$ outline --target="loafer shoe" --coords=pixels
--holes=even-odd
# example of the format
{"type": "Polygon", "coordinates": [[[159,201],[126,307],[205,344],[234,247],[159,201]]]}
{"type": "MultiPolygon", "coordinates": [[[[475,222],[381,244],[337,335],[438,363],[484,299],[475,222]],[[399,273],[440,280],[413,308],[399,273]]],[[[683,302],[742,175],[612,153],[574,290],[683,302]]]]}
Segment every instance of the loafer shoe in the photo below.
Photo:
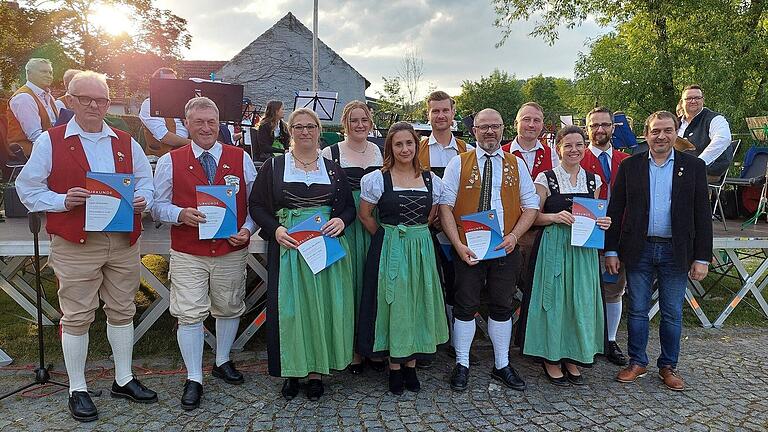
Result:
{"type": "Polygon", "coordinates": [[[203,388],[202,384],[188,379],[185,383],[183,393],[181,399],[181,405],[183,409],[188,411],[193,410],[199,407],[203,392],[203,388]]]}
{"type": "Polygon", "coordinates": [[[562,371],[568,382],[572,384],[577,386],[581,386],[585,384],[585,381],[582,374],[575,375],[571,373],[570,372],[567,368],[568,367],[563,366],[562,371]]]}
{"type": "Polygon", "coordinates": [[[289,378],[284,381],[281,391],[281,393],[286,400],[292,400],[298,395],[299,391],[299,378],[289,378]]]}
{"type": "Polygon", "coordinates": [[[244,383],[244,378],[242,374],[236,369],[231,361],[228,361],[220,366],[216,366],[215,363],[212,371],[212,375],[217,378],[223,379],[227,383],[236,385],[244,383]]]}
{"type": "Polygon", "coordinates": [[[350,364],[347,368],[348,372],[353,375],[359,375],[363,373],[364,367],[363,363],[358,363],[356,364],[350,364]]]}
{"type": "Polygon", "coordinates": [[[623,353],[618,345],[615,341],[609,341],[607,346],[608,350],[607,351],[606,358],[612,363],[619,366],[625,366],[628,362],[626,357],[623,353]]]}
{"type": "Polygon", "coordinates": [[[519,391],[523,391],[526,389],[526,385],[524,381],[520,378],[516,371],[509,364],[503,368],[499,369],[493,368],[491,372],[491,376],[495,379],[502,382],[506,386],[515,390],[519,391]]]}
{"type": "Polygon", "coordinates": [[[675,369],[670,366],[662,367],[659,371],[659,376],[667,388],[674,391],[682,391],[685,389],[685,385],[684,380],[680,377],[675,369]]]}
{"type": "Polygon", "coordinates": [[[457,363],[453,370],[450,380],[450,386],[452,390],[457,391],[463,391],[467,389],[468,383],[469,368],[466,367],[461,364],[457,363]]]}
{"type": "Polygon", "coordinates": [[[631,383],[635,381],[639,378],[645,376],[647,372],[647,368],[636,364],[631,364],[619,372],[616,378],[617,381],[623,383],[631,383]]]}
{"type": "Polygon", "coordinates": [[[149,389],[138,380],[134,378],[123,386],[120,386],[114,381],[111,390],[111,396],[114,398],[123,398],[135,402],[148,404],[158,402],[157,393],[149,389]]]}
{"type": "Polygon", "coordinates": [[[542,362],[542,367],[547,378],[549,382],[556,386],[565,387],[569,386],[569,381],[564,372],[563,371],[563,376],[557,377],[553,377],[548,371],[545,363],[542,362]]]}
{"type": "Polygon", "coordinates": [[[91,398],[87,391],[75,391],[69,396],[68,405],[69,411],[74,419],[81,422],[90,422],[98,419],[98,412],[91,398]]]}
{"type": "Polygon", "coordinates": [[[311,401],[315,401],[319,400],[324,393],[324,386],[322,380],[318,379],[309,379],[306,389],[306,395],[307,399],[311,401]]]}

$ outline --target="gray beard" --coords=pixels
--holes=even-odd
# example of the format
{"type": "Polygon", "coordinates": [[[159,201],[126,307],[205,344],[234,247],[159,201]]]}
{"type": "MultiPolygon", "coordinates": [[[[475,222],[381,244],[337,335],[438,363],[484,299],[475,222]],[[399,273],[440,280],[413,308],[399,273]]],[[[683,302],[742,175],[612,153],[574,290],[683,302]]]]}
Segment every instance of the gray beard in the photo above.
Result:
{"type": "Polygon", "coordinates": [[[497,142],[493,144],[485,144],[480,141],[477,141],[477,145],[483,150],[488,153],[492,153],[496,151],[500,147],[499,142],[497,142]]]}

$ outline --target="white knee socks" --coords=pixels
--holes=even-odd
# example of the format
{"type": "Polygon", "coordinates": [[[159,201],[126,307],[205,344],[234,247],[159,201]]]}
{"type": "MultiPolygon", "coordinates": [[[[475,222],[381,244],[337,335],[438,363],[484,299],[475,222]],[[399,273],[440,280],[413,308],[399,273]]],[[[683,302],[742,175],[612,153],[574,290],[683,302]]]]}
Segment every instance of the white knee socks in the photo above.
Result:
{"type": "Polygon", "coordinates": [[[179,325],[177,332],[177,339],[184,362],[188,372],[188,379],[202,384],[203,380],[202,369],[202,361],[204,341],[203,326],[203,322],[187,325],[179,325]]]}
{"type": "Polygon", "coordinates": [[[456,353],[456,362],[468,368],[469,366],[469,353],[476,329],[475,320],[467,321],[463,321],[459,319],[454,319],[454,323],[453,327],[454,331],[454,336],[453,340],[456,353]]]}
{"type": "Polygon", "coordinates": [[[226,319],[216,318],[216,365],[220,366],[230,360],[230,354],[231,348],[236,336],[240,319],[239,318],[226,319]]]}
{"type": "Polygon", "coordinates": [[[496,369],[501,369],[505,367],[509,364],[509,354],[512,324],[512,320],[511,319],[501,322],[488,318],[488,330],[489,336],[492,342],[494,352],[495,364],[496,369]]]}
{"type": "Polygon", "coordinates": [[[113,326],[107,322],[107,338],[112,349],[115,369],[115,381],[120,386],[124,386],[133,379],[132,368],[132,354],[134,339],[134,328],[132,323],[121,326],[113,326]]]}
{"type": "Polygon", "coordinates": [[[77,336],[62,332],[62,347],[65,364],[69,379],[69,391],[70,395],[75,391],[87,391],[87,386],[85,376],[85,365],[87,356],[89,341],[89,333],[77,336]]]}
{"type": "Polygon", "coordinates": [[[608,341],[615,341],[621,317],[622,309],[622,300],[616,303],[605,303],[606,311],[606,316],[608,336],[608,341]]]}

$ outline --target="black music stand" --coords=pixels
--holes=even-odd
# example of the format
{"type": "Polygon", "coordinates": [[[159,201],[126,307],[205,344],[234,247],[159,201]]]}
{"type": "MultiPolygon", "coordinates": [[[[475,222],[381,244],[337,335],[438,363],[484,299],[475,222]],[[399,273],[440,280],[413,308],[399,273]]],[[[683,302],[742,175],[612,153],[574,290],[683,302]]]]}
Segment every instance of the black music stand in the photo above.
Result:
{"type": "Polygon", "coordinates": [[[332,92],[296,91],[294,99],[294,110],[301,108],[309,108],[317,114],[320,120],[332,121],[334,117],[336,105],[338,100],[338,93],[332,92]]]}

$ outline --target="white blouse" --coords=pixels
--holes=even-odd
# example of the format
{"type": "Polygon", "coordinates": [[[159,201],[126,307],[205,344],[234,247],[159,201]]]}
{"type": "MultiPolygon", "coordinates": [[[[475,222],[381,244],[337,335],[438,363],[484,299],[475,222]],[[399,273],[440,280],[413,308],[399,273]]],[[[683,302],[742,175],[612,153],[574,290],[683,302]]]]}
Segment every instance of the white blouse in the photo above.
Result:
{"type": "MultiPolygon", "coordinates": [[[[384,180],[382,170],[377,170],[364,175],[361,180],[361,199],[372,204],[377,204],[383,194],[384,188],[384,180]]],[[[441,179],[433,173],[431,173],[432,183],[432,201],[433,205],[437,205],[441,196],[443,187],[441,179]]],[[[402,188],[393,185],[393,191],[404,191],[409,190],[426,192],[428,190],[426,186],[421,188],[402,188]]]]}
{"type": "MultiPolygon", "coordinates": [[[[347,151],[346,146],[342,145],[342,142],[339,143],[339,163],[342,168],[356,167],[365,168],[369,166],[379,166],[383,165],[383,157],[380,148],[375,144],[367,140],[366,144],[367,146],[365,151],[366,153],[370,151],[367,158],[367,166],[361,166],[351,163],[346,157],[347,151]]],[[[322,157],[328,159],[332,159],[332,155],[330,146],[326,146],[321,153],[322,157]]]]}
{"type": "MultiPolygon", "coordinates": [[[[553,169],[559,186],[559,193],[563,194],[582,193],[586,193],[588,192],[586,171],[581,166],[579,172],[577,175],[577,181],[575,186],[571,184],[570,175],[561,165],[559,165],[553,169]]],[[[550,185],[548,183],[545,173],[541,172],[537,176],[534,183],[545,187],[547,192],[546,197],[551,195],[550,185]]],[[[596,190],[601,187],[602,182],[599,175],[595,175],[595,188],[596,190]]]]}
{"type": "Polygon", "coordinates": [[[318,159],[317,164],[319,169],[312,171],[306,172],[296,168],[294,162],[294,158],[291,152],[285,153],[285,167],[283,179],[284,183],[304,183],[308,186],[312,184],[332,184],[326,170],[325,164],[322,158],[318,159]]]}

